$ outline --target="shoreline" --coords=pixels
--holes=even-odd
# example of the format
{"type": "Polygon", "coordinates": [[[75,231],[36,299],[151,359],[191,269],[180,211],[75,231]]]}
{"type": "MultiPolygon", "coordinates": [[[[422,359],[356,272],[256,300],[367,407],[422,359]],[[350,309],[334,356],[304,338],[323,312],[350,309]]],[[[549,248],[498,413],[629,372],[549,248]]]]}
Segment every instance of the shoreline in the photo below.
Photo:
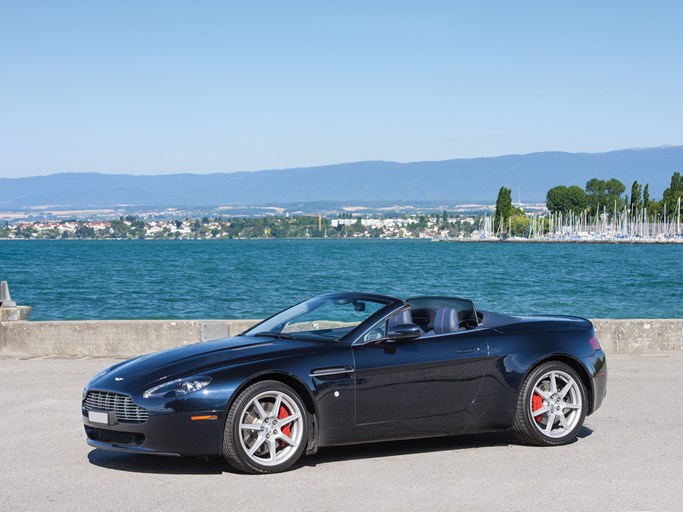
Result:
{"type": "Polygon", "coordinates": [[[605,245],[674,245],[683,244],[683,237],[659,240],[629,239],[606,239],[602,240],[582,239],[523,239],[519,238],[497,239],[475,239],[471,238],[435,239],[416,237],[291,237],[274,238],[255,237],[253,238],[185,238],[181,239],[163,238],[35,238],[0,238],[0,242],[41,242],[58,241],[73,242],[86,241],[109,242],[151,241],[174,242],[188,242],[207,241],[214,242],[237,241],[274,241],[278,240],[291,241],[320,241],[325,240],[348,241],[419,241],[437,243],[473,243],[488,244],[501,243],[505,244],[518,243],[557,244],[582,244],[605,245]]]}

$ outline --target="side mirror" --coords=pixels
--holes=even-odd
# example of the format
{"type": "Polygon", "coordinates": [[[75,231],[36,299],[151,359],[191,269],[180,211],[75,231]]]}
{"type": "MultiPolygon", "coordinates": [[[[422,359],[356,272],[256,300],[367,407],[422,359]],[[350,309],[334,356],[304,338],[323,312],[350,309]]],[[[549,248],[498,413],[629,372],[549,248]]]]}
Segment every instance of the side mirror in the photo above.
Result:
{"type": "Polygon", "coordinates": [[[420,327],[415,324],[409,323],[411,324],[403,324],[397,325],[388,330],[386,337],[390,340],[394,340],[398,341],[405,340],[412,340],[416,339],[420,337],[422,333],[420,327]]]}

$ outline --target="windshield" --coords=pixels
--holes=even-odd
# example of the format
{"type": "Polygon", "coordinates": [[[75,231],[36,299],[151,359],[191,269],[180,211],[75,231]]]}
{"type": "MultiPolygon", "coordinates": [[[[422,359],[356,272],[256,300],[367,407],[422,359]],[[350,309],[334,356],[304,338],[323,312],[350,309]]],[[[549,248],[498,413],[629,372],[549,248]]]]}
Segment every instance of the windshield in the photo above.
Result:
{"type": "Polygon", "coordinates": [[[326,340],[337,341],[357,326],[389,303],[373,299],[372,300],[351,296],[325,296],[312,299],[296,305],[280,313],[249,330],[245,336],[266,336],[307,340],[326,340]]]}

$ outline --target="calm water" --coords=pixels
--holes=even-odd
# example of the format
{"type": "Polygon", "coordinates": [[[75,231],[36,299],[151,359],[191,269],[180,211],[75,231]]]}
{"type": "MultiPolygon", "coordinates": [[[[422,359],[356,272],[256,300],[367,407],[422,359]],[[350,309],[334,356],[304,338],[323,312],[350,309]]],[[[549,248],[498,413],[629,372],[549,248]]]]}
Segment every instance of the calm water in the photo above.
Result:
{"type": "Polygon", "coordinates": [[[433,243],[415,240],[232,240],[224,241],[0,241],[0,279],[9,281],[12,297],[17,303],[33,306],[32,320],[62,319],[203,318],[259,318],[313,295],[338,290],[361,290],[405,297],[423,294],[445,294],[472,298],[479,308],[518,314],[552,312],[598,318],[670,317],[683,318],[683,245],[621,245],[433,243]]]}

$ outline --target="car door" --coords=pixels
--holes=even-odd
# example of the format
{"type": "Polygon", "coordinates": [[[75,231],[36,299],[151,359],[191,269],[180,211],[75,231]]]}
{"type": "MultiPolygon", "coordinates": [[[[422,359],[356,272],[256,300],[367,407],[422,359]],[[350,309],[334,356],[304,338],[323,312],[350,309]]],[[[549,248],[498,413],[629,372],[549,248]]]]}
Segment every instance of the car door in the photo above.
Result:
{"type": "Polygon", "coordinates": [[[439,431],[455,433],[461,430],[465,421],[465,412],[476,397],[484,376],[487,354],[487,342],[482,332],[475,329],[437,336],[426,336],[410,341],[382,342],[366,342],[352,347],[355,367],[356,399],[356,424],[360,426],[383,425],[390,428],[392,423],[404,429],[416,429],[416,435],[421,431],[439,431]]]}

